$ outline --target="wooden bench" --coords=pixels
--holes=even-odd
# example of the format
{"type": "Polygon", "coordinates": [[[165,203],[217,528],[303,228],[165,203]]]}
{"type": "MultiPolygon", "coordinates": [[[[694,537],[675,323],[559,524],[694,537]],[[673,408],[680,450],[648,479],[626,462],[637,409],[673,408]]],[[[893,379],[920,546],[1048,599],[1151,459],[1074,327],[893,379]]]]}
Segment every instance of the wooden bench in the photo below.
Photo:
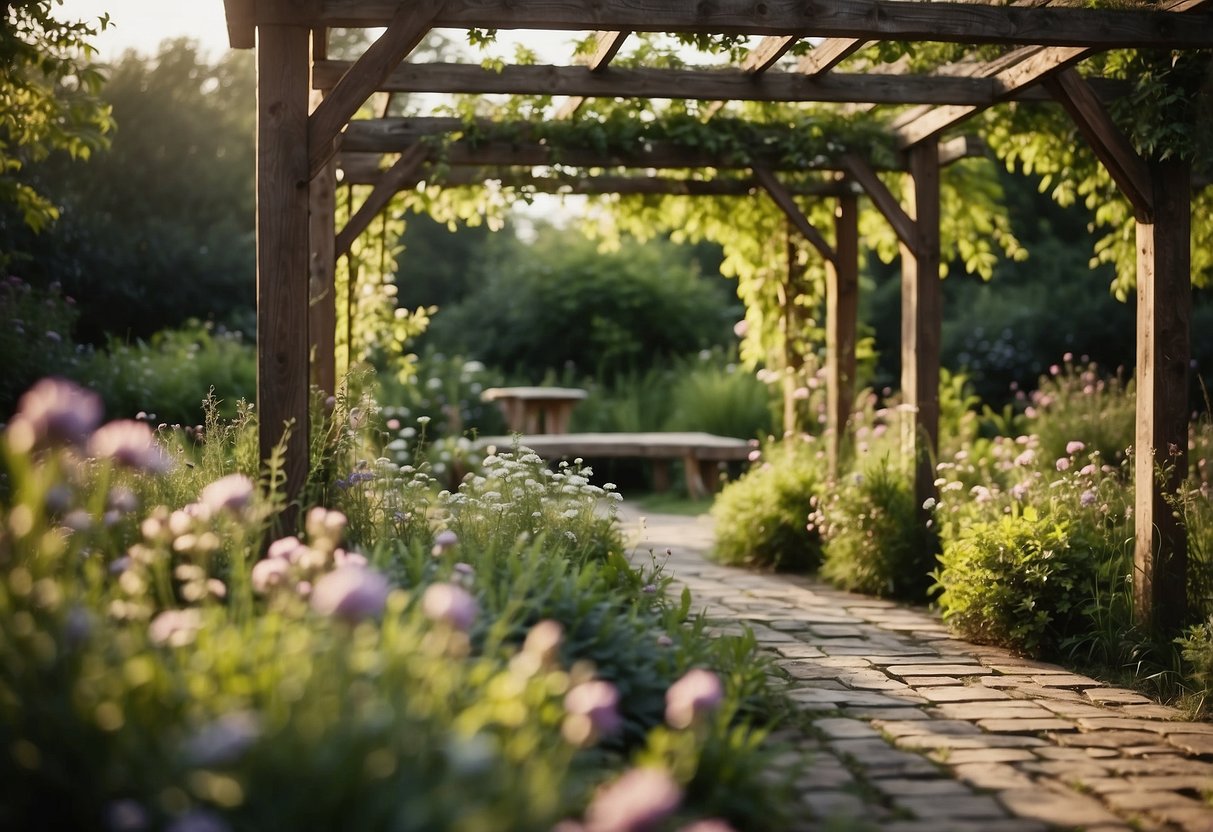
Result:
{"type": "Polygon", "coordinates": [[[670,461],[682,460],[688,495],[694,499],[704,498],[712,492],[707,483],[715,483],[719,462],[747,461],[751,448],[747,440],[698,432],[662,432],[640,433],[613,432],[551,435],[490,436],[481,437],[473,444],[480,450],[509,451],[515,444],[531,450],[548,462],[563,459],[639,458],[653,461],[653,487],[659,491],[669,490],[670,482],[670,461]]]}

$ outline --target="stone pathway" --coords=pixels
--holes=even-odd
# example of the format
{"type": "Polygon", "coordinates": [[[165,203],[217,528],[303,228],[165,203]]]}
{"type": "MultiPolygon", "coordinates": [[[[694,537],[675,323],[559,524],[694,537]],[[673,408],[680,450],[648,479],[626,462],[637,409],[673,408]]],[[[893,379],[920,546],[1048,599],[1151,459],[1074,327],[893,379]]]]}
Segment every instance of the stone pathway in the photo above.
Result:
{"type": "Polygon", "coordinates": [[[711,519],[640,514],[625,503],[621,513],[633,553],[667,559],[666,573],[688,588],[721,634],[750,629],[789,679],[790,696],[812,717],[816,737],[798,741],[811,763],[799,782],[806,810],[804,830],[822,830],[830,818],[859,820],[882,832],[1044,832],[1048,830],[1213,832],[1213,724],[1184,722],[1180,713],[1129,690],[1112,687],[1053,665],[1017,658],[1003,650],[961,642],[928,610],[840,591],[810,578],[753,572],[714,564],[703,556],[713,543],[711,519]]]}

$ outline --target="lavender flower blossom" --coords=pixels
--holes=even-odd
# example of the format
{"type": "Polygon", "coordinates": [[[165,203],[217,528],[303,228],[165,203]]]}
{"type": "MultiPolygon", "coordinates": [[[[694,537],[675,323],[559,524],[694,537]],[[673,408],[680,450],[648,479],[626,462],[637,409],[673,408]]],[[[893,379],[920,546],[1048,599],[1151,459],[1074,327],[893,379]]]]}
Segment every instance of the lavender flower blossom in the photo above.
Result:
{"type": "Polygon", "coordinates": [[[1082,441],[1076,440],[1070,440],[1066,446],[1066,453],[1070,455],[1075,455],[1080,453],[1085,449],[1085,445],[1082,441]]]}
{"type": "Polygon", "coordinates": [[[225,510],[233,512],[238,512],[245,508],[249,503],[255,490],[255,485],[246,475],[236,473],[223,477],[207,485],[202,491],[200,497],[200,502],[216,513],[225,510]]]}
{"type": "Polygon", "coordinates": [[[679,729],[690,727],[719,705],[723,698],[723,690],[719,677],[710,671],[698,668],[689,671],[666,691],[666,721],[672,727],[679,729]]]}
{"type": "Polygon", "coordinates": [[[236,711],[222,716],[203,727],[186,739],[182,747],[183,756],[189,765],[204,768],[230,765],[239,760],[261,735],[261,726],[255,714],[247,711],[236,711]]]}
{"type": "Polygon", "coordinates": [[[390,588],[388,581],[383,575],[369,568],[347,565],[326,574],[315,583],[311,595],[311,607],[319,613],[353,623],[381,615],[385,607],[390,588]]]}
{"type": "Polygon", "coordinates": [[[38,382],[21,397],[17,412],[7,429],[10,446],[17,452],[27,452],[34,449],[67,444],[82,445],[101,421],[103,410],[102,401],[98,395],[65,380],[49,378],[38,382]]]}
{"type": "Polygon", "coordinates": [[[437,583],[428,587],[422,598],[422,608],[425,615],[432,620],[443,623],[461,631],[470,630],[479,609],[475,600],[464,588],[448,583],[437,583]]]}
{"type": "Polygon", "coordinates": [[[614,685],[600,679],[581,683],[569,690],[564,699],[566,716],[561,732],[570,741],[578,746],[618,732],[623,723],[618,710],[619,694],[614,685]]]}
{"type": "Polygon", "coordinates": [[[667,771],[656,768],[634,768],[600,790],[586,811],[586,832],[644,832],[653,828],[677,809],[682,799],[682,790],[667,771]]]}
{"type": "Polygon", "coordinates": [[[122,466],[151,473],[165,472],[169,466],[169,459],[154,438],[151,429],[144,423],[131,420],[119,420],[108,423],[96,430],[88,442],[88,451],[94,458],[109,459],[122,466]]]}
{"type": "Polygon", "coordinates": [[[251,581],[254,591],[260,594],[265,594],[275,587],[283,585],[286,581],[290,571],[290,565],[287,560],[277,557],[268,557],[256,562],[251,571],[251,581]]]}
{"type": "Polygon", "coordinates": [[[431,553],[435,557],[441,556],[456,546],[458,542],[458,538],[455,532],[449,529],[441,532],[436,535],[431,553]]]}

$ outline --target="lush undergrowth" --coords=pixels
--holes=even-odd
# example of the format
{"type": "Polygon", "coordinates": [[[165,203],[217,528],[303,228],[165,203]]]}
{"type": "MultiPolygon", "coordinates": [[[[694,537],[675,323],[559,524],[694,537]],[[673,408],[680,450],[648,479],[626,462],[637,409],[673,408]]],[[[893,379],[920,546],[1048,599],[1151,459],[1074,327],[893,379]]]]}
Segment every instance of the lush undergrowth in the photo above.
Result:
{"type": "Polygon", "coordinates": [[[1188,623],[1181,638],[1170,642],[1137,625],[1133,602],[1133,464],[1134,398],[1132,385],[1068,355],[1015,407],[995,414],[971,395],[962,377],[945,375],[941,389],[941,457],[937,464],[936,497],[916,506],[906,461],[900,453],[899,407],[864,393],[852,417],[853,437],[846,462],[836,481],[827,479],[817,437],[788,438],[771,444],[779,453],[764,453],[761,463],[723,491],[714,508],[720,560],[770,568],[798,564],[811,570],[819,557],[819,576],[847,589],[933,604],[960,637],[1059,661],[1139,686],[1158,696],[1207,713],[1213,675],[1213,519],[1207,461],[1213,442],[1213,426],[1206,418],[1193,422],[1188,456],[1189,476],[1174,503],[1188,534],[1188,623]]]}
{"type": "Polygon", "coordinates": [[[372,400],[316,402],[312,472],[296,525],[283,527],[278,465],[257,462],[254,415],[243,407],[232,421],[212,413],[200,435],[123,420],[103,424],[100,398],[66,381],[45,380],[27,393],[3,433],[3,512],[0,524],[0,747],[0,826],[7,828],[140,829],[679,830],[710,820],[714,830],[778,830],[790,824],[788,784],[772,779],[770,761],[782,750],[768,736],[788,711],[750,637],[709,638],[688,594],[673,595],[659,562],[629,563],[614,514],[617,491],[580,467],[547,468],[521,447],[487,459],[453,489],[435,476],[423,450],[407,462],[384,454],[379,440],[389,432],[372,400]]]}

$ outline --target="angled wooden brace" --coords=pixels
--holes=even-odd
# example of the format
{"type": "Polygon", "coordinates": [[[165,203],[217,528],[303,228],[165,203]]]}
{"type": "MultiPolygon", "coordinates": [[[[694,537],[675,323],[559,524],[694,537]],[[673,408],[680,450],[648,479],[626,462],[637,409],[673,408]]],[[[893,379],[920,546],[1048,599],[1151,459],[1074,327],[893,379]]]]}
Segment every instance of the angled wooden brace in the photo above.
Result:
{"type": "Polygon", "coordinates": [[[403,153],[391,167],[384,172],[370,194],[337,235],[335,249],[335,259],[348,254],[354,240],[368,227],[370,223],[387,205],[394,195],[410,184],[427,158],[428,150],[423,144],[415,144],[403,153]]]}
{"type": "MultiPolygon", "coordinates": [[[[595,51],[588,64],[590,72],[599,72],[606,68],[622,46],[631,33],[626,31],[603,31],[596,34],[597,41],[595,51]]],[[[566,100],[554,114],[554,119],[566,119],[573,116],[585,100],[585,96],[572,96],[566,100]]]]}
{"type": "Polygon", "coordinates": [[[396,13],[383,33],[342,77],[309,118],[308,135],[310,178],[314,176],[335,153],[337,136],[357,110],[384,81],[390,72],[415,48],[431,29],[432,22],[443,7],[445,0],[409,0],[400,3],[396,13]]]}
{"type": "Polygon", "coordinates": [[[848,154],[842,158],[843,168],[863,189],[871,201],[891,225],[900,242],[912,251],[917,252],[920,247],[915,222],[865,159],[855,154],[848,154]]]}
{"type": "Polygon", "coordinates": [[[837,256],[834,248],[809,221],[797,205],[792,194],[776,177],[769,169],[758,167],[752,168],[755,179],[759,182],[796,228],[798,232],[816,248],[827,262],[836,264],[837,256]]]}

